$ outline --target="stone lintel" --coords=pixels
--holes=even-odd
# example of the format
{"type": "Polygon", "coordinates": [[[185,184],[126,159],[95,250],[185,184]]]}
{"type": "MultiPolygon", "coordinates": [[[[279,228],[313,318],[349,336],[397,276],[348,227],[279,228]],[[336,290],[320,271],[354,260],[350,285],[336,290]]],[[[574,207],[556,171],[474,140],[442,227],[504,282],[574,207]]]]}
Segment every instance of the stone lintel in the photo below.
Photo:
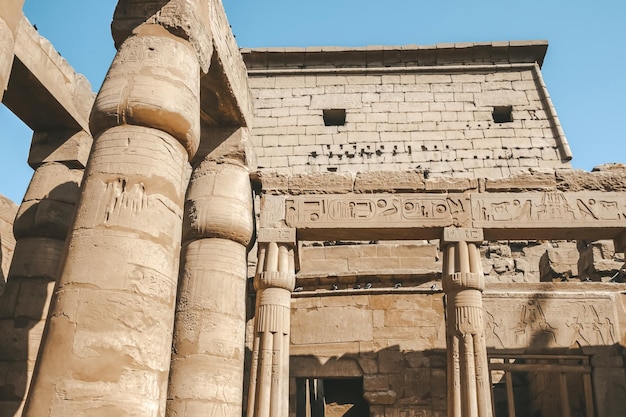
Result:
{"type": "Polygon", "coordinates": [[[550,190],[537,192],[499,193],[474,192],[470,193],[409,193],[310,195],[285,196],[280,200],[273,196],[272,210],[280,218],[284,212],[284,223],[289,227],[297,228],[299,238],[305,240],[339,240],[436,239],[441,238],[444,228],[448,227],[484,229],[485,240],[530,239],[581,239],[590,240],[613,239],[626,229],[626,193],[593,191],[569,192],[550,190]]]}
{"type": "Polygon", "coordinates": [[[460,242],[462,241],[467,242],[480,242],[484,241],[484,234],[482,229],[471,228],[451,227],[444,227],[443,230],[442,241],[445,243],[460,242]]]}
{"type": "Polygon", "coordinates": [[[260,243],[289,243],[295,245],[296,241],[296,229],[290,228],[259,228],[258,232],[257,241],[260,243]]]}
{"type": "Polygon", "coordinates": [[[48,40],[40,36],[27,19],[23,15],[16,35],[15,50],[15,57],[7,91],[3,101],[22,121],[35,131],[47,131],[65,129],[82,130],[89,132],[89,117],[95,96],[88,81],[83,75],[76,73],[66,60],[60,56],[48,40]]]}
{"type": "Polygon", "coordinates": [[[89,154],[93,141],[92,136],[83,131],[76,132],[72,130],[57,130],[48,132],[34,132],[28,159],[28,164],[34,169],[45,163],[54,162],[64,163],[66,166],[77,168],[85,168],[89,154]]]}
{"type": "Polygon", "coordinates": [[[225,127],[221,128],[201,123],[201,132],[200,145],[198,150],[191,162],[193,167],[204,160],[210,160],[216,163],[231,163],[244,166],[250,170],[256,170],[256,158],[253,146],[251,142],[250,133],[248,127],[225,127]]]}
{"type": "Polygon", "coordinates": [[[210,0],[208,4],[210,17],[209,21],[213,42],[213,53],[210,72],[201,79],[201,106],[202,116],[208,116],[223,125],[250,126],[253,115],[253,103],[248,83],[247,70],[226,16],[221,0],[210,0]]]}
{"type": "Polygon", "coordinates": [[[448,177],[444,176],[425,179],[421,171],[371,171],[354,175],[349,172],[302,173],[291,175],[269,171],[257,172],[253,174],[265,194],[346,194],[351,192],[364,194],[377,193],[413,193],[482,192],[545,192],[550,191],[571,192],[595,191],[604,192],[626,192],[626,171],[618,169],[590,172],[572,169],[521,171],[505,178],[480,178],[472,179],[448,177]],[[326,185],[304,188],[303,184],[315,184],[325,180],[326,185]],[[352,184],[348,181],[352,175],[352,184]]]}
{"type": "Polygon", "coordinates": [[[21,19],[22,11],[24,0],[3,0],[0,5],[0,18],[13,33],[16,33],[18,27],[21,19]]]}

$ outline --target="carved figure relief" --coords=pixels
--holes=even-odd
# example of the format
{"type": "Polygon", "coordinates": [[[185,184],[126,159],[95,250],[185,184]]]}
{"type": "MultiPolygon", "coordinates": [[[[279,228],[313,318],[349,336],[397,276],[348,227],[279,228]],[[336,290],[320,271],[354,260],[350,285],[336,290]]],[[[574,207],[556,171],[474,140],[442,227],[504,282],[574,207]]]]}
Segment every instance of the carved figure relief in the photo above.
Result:
{"type": "Polygon", "coordinates": [[[486,294],[484,300],[486,308],[485,320],[487,344],[491,347],[509,349],[531,347],[541,348],[548,347],[559,347],[568,348],[577,344],[583,346],[607,346],[616,343],[619,331],[613,308],[613,301],[607,296],[595,297],[567,296],[561,293],[550,296],[531,297],[527,294],[509,294],[505,297],[495,294],[486,294]]]}
{"type": "Polygon", "coordinates": [[[570,337],[570,345],[578,344],[585,346],[609,345],[616,342],[615,335],[615,330],[612,322],[609,317],[601,317],[596,306],[581,304],[575,314],[566,321],[566,325],[569,329],[570,337]]]}
{"type": "Polygon", "coordinates": [[[544,345],[550,347],[556,344],[555,328],[549,324],[544,313],[540,302],[531,299],[522,305],[518,323],[514,330],[516,344],[523,346],[533,344],[535,340],[539,341],[544,345]]]}
{"type": "Polygon", "coordinates": [[[120,221],[124,216],[125,220],[130,221],[130,217],[148,207],[148,197],[146,193],[144,185],[140,183],[129,186],[125,179],[118,179],[107,184],[105,190],[108,201],[105,210],[105,224],[114,223],[126,223],[126,221],[120,221]]]}

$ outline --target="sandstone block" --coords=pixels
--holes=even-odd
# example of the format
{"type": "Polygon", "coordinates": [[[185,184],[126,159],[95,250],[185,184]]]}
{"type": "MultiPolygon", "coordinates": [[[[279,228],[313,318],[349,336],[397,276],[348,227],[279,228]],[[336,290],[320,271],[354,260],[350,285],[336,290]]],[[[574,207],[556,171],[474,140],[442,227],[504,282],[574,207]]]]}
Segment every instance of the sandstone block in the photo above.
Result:
{"type": "Polygon", "coordinates": [[[55,132],[35,132],[32,139],[30,151],[28,159],[28,163],[34,170],[43,163],[52,162],[59,162],[72,167],[79,168],[83,168],[87,165],[87,160],[93,141],[92,136],[83,131],[77,132],[65,131],[55,132]]]}

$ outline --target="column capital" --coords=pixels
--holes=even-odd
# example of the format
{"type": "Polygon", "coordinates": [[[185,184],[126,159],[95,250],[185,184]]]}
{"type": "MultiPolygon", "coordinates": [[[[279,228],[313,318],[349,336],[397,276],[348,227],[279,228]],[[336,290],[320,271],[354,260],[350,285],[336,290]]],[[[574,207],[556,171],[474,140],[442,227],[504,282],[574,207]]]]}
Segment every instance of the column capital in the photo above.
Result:
{"type": "Polygon", "coordinates": [[[444,227],[441,240],[443,244],[459,242],[480,242],[484,241],[484,234],[482,228],[474,228],[452,227],[444,227]]]}
{"type": "Polygon", "coordinates": [[[255,289],[258,291],[270,288],[280,288],[292,292],[295,286],[295,274],[288,272],[266,271],[264,272],[256,273],[254,280],[255,289]]]}
{"type": "Polygon", "coordinates": [[[443,289],[446,294],[467,290],[477,290],[481,292],[483,291],[485,286],[484,277],[482,273],[470,272],[458,272],[443,277],[442,282],[443,289]]]}

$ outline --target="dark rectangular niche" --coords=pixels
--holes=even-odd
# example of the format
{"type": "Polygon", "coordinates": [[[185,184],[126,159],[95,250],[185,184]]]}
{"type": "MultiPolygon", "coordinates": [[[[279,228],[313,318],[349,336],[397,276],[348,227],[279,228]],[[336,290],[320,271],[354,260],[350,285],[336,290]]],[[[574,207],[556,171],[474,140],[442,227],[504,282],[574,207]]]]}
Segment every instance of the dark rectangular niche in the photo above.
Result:
{"type": "Polygon", "coordinates": [[[494,122],[497,123],[508,123],[513,121],[512,114],[512,106],[495,106],[492,113],[494,122]]]}
{"type": "Polygon", "coordinates": [[[345,125],[346,117],[346,109],[323,109],[323,118],[325,126],[341,126],[345,125]]]}

